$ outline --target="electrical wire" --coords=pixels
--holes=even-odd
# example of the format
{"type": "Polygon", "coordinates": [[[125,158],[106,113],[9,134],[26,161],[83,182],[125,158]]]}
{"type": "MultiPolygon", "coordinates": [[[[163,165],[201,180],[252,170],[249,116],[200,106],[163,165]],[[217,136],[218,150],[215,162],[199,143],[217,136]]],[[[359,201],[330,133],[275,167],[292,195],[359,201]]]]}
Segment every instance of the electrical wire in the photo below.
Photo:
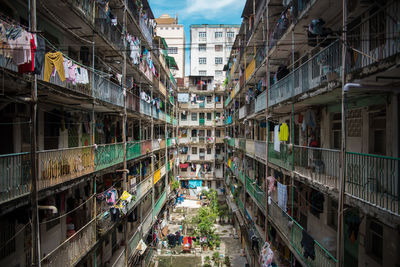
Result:
{"type": "Polygon", "coordinates": [[[6,245],[14,239],[16,238],[16,236],[20,234],[27,226],[31,224],[31,220],[28,220],[30,221],[19,230],[18,229],[17,233],[15,233],[13,237],[12,237],[6,241],[5,242],[5,243],[0,246],[0,252],[4,247],[5,249],[6,245]]]}

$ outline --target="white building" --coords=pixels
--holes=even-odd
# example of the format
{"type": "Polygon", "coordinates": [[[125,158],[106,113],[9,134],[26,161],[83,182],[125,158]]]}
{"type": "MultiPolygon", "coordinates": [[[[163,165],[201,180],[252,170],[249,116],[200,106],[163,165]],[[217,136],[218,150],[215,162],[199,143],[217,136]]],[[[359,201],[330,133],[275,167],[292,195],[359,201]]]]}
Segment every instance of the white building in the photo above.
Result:
{"type": "Polygon", "coordinates": [[[185,39],[184,26],[178,23],[178,18],[172,18],[166,14],[162,14],[159,18],[155,19],[157,23],[156,31],[158,36],[164,38],[168,46],[168,55],[174,57],[175,60],[179,69],[177,70],[171,70],[174,77],[177,78],[184,78],[185,74],[185,39]]]}
{"type": "Polygon", "coordinates": [[[233,44],[236,36],[240,29],[240,25],[224,24],[202,24],[198,25],[191,25],[190,28],[191,48],[190,59],[190,75],[214,76],[217,83],[222,82],[225,78],[225,73],[223,70],[224,65],[227,63],[230,53],[233,44]]]}

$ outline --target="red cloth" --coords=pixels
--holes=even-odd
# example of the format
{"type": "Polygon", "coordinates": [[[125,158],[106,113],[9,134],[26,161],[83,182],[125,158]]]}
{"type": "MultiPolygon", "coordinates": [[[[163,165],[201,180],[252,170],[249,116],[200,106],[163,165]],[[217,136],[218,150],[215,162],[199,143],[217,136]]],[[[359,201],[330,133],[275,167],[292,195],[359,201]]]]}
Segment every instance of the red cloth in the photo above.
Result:
{"type": "Polygon", "coordinates": [[[192,237],[188,237],[188,241],[191,246],[192,243],[192,237]]]}
{"type": "Polygon", "coordinates": [[[181,163],[180,166],[180,168],[188,168],[189,164],[187,163],[181,163]]]}
{"type": "Polygon", "coordinates": [[[31,48],[31,61],[24,64],[18,65],[18,72],[21,73],[26,73],[33,72],[34,70],[34,57],[36,50],[36,46],[33,35],[31,34],[30,46],[31,48]]]}

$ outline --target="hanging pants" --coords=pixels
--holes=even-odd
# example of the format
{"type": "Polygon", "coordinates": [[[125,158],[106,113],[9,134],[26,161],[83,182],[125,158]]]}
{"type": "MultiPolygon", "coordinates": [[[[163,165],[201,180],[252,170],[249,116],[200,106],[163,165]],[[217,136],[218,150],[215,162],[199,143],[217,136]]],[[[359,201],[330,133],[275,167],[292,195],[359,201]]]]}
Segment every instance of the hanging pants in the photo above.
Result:
{"type": "Polygon", "coordinates": [[[57,52],[53,53],[46,53],[45,58],[44,77],[44,81],[48,82],[50,79],[50,77],[54,68],[55,67],[58,74],[61,80],[61,81],[65,81],[65,75],[63,63],[63,56],[61,52],[57,52]]]}

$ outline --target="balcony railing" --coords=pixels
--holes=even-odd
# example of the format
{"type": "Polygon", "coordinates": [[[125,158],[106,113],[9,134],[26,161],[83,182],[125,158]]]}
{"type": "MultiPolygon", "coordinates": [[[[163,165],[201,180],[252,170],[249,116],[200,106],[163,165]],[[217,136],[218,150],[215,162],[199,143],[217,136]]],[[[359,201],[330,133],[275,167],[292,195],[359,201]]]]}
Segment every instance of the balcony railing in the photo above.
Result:
{"type": "Polygon", "coordinates": [[[70,237],[54,250],[45,256],[41,260],[41,266],[74,266],[91,248],[94,244],[96,239],[95,229],[96,225],[96,221],[94,219],[85,226],[76,232],[74,235],[70,237]]]}
{"type": "Polygon", "coordinates": [[[265,109],[266,107],[266,95],[267,91],[265,91],[261,93],[256,99],[254,107],[254,112],[256,113],[265,109]]]}
{"type": "Polygon", "coordinates": [[[392,19],[398,17],[398,12],[400,8],[400,5],[398,1],[392,1],[382,9],[375,9],[374,14],[369,9],[363,18],[360,21],[360,23],[348,28],[348,40],[349,46],[361,51],[362,53],[352,50],[346,68],[346,72],[357,71],[395,55],[400,52],[399,39],[399,24],[398,19],[392,19]],[[365,17],[368,19],[363,19],[365,17]]]}
{"type": "Polygon", "coordinates": [[[157,201],[155,205],[154,210],[155,216],[157,216],[161,209],[166,199],[166,192],[165,190],[157,201]]]}
{"type": "Polygon", "coordinates": [[[98,12],[95,21],[95,27],[96,31],[100,32],[105,38],[106,39],[114,45],[116,49],[120,51],[124,51],[123,48],[123,41],[121,27],[119,24],[117,26],[113,26],[109,17],[102,8],[98,8],[97,11],[98,12]]]}
{"type": "Polygon", "coordinates": [[[144,101],[145,100],[140,100],[140,113],[150,116],[151,116],[151,104],[144,101]]]}
{"type": "Polygon", "coordinates": [[[141,142],[137,141],[129,141],[131,142],[127,142],[126,147],[126,156],[127,160],[135,159],[136,158],[141,156],[141,142]]]}
{"type": "Polygon", "coordinates": [[[144,155],[151,152],[152,150],[152,140],[145,140],[147,141],[142,141],[141,150],[141,154],[144,155]]]}
{"type": "Polygon", "coordinates": [[[0,167],[1,171],[0,190],[0,203],[6,201],[10,200],[14,198],[19,197],[30,192],[30,178],[31,168],[30,153],[16,153],[14,154],[0,155],[0,167]]]}
{"type": "Polygon", "coordinates": [[[248,192],[252,197],[255,201],[261,210],[262,209],[265,213],[266,209],[266,193],[257,185],[255,181],[246,176],[246,188],[248,192]]]}
{"type": "Polygon", "coordinates": [[[400,192],[399,180],[400,158],[350,152],[347,152],[346,157],[346,184],[345,191],[347,194],[366,202],[399,215],[400,213],[400,192]]]}
{"type": "Polygon", "coordinates": [[[310,177],[313,181],[330,187],[334,189],[339,189],[340,161],[340,151],[331,149],[298,146],[294,145],[294,165],[295,171],[305,177],[310,177]]]}
{"type": "Polygon", "coordinates": [[[140,112],[140,101],[139,97],[130,92],[127,92],[127,96],[126,103],[127,109],[128,109],[132,111],[140,112]]]}
{"type": "MultiPolygon", "coordinates": [[[[107,152],[115,151],[113,145],[106,145],[104,146],[99,146],[96,151],[93,146],[89,147],[69,148],[42,151],[38,152],[38,188],[41,189],[56,185],[75,178],[94,172],[95,168],[95,153],[98,160],[101,157],[106,157],[107,152]],[[107,150],[103,148],[107,146],[107,150]]],[[[96,162],[100,167],[103,161],[99,160],[96,162]]],[[[122,145],[121,147],[121,156],[122,154],[122,145]]]]}
{"type": "Polygon", "coordinates": [[[202,126],[205,124],[205,119],[204,118],[200,118],[199,121],[199,125],[202,126]]]}
{"type": "Polygon", "coordinates": [[[264,141],[255,141],[255,156],[261,159],[265,160],[266,148],[266,142],[264,141]]]}
{"type": "Polygon", "coordinates": [[[118,85],[100,76],[99,74],[95,73],[94,76],[94,89],[95,87],[94,96],[97,98],[103,101],[116,105],[123,107],[124,105],[124,100],[123,91],[120,85],[118,85]]]}
{"type": "Polygon", "coordinates": [[[123,144],[121,143],[117,143],[119,144],[114,144],[98,145],[96,150],[95,157],[95,171],[110,167],[117,164],[122,162],[123,160],[123,144]]]}
{"type": "Polygon", "coordinates": [[[252,155],[256,154],[255,153],[255,144],[253,140],[246,140],[246,152],[252,155]]]}
{"type": "Polygon", "coordinates": [[[286,170],[291,170],[292,163],[291,160],[291,153],[293,153],[288,150],[288,145],[286,144],[281,143],[280,146],[280,150],[279,152],[274,149],[274,145],[273,143],[269,143],[269,147],[268,152],[269,153],[268,158],[268,162],[270,162],[276,165],[288,169],[286,170]]]}
{"type": "Polygon", "coordinates": [[[317,87],[339,78],[341,74],[340,68],[341,66],[341,47],[339,41],[335,41],[315,55],[281,80],[271,86],[271,90],[269,92],[269,106],[271,106],[281,102],[317,87]]]}
{"type": "Polygon", "coordinates": [[[304,249],[301,243],[302,238],[304,229],[293,218],[280,208],[276,202],[271,198],[271,203],[268,207],[268,217],[282,234],[287,243],[291,245],[306,264],[308,266],[324,266],[333,267],[336,265],[337,261],[324,247],[315,240],[314,241],[315,258],[313,261],[309,258],[304,258],[304,249]]]}

